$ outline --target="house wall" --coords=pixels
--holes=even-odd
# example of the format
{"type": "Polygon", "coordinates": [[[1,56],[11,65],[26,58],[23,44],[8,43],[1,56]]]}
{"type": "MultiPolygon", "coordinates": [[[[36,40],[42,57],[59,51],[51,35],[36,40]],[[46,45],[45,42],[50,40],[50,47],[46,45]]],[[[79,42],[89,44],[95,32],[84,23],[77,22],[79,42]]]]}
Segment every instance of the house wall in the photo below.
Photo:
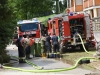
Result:
{"type": "Polygon", "coordinates": [[[95,4],[96,6],[100,6],[100,0],[95,0],[95,4]]]}
{"type": "Polygon", "coordinates": [[[89,7],[93,6],[93,0],[89,0],[89,7]]]}
{"type": "Polygon", "coordinates": [[[83,5],[76,5],[76,12],[83,11],[83,5]]]}
{"type": "Polygon", "coordinates": [[[89,1],[88,0],[84,0],[84,5],[83,9],[88,8],[89,4],[89,1]]]}
{"type": "Polygon", "coordinates": [[[89,12],[87,13],[91,14],[92,19],[93,18],[98,17],[100,17],[100,0],[71,0],[71,6],[69,7],[72,13],[73,12],[82,12],[80,11],[89,12]]]}

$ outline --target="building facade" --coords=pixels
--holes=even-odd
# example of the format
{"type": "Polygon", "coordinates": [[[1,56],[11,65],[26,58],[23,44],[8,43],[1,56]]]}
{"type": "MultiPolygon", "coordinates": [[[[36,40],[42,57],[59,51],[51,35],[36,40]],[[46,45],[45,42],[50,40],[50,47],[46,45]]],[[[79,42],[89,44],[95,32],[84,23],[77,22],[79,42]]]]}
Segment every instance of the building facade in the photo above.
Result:
{"type": "Polygon", "coordinates": [[[66,4],[69,6],[67,6],[70,10],[72,12],[83,12],[83,11],[88,13],[92,16],[90,17],[93,18],[100,17],[100,0],[67,0],[68,3],[66,4]]]}

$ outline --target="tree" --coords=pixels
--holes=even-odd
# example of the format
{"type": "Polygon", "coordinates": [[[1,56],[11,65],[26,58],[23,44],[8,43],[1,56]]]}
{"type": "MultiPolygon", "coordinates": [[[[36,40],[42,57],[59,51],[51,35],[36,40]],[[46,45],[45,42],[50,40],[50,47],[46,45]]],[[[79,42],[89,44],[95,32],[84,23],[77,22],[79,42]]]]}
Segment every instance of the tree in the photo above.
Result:
{"type": "Polygon", "coordinates": [[[56,14],[60,13],[59,12],[58,4],[59,0],[55,0],[56,2],[56,14]]]}
{"type": "Polygon", "coordinates": [[[64,5],[63,3],[64,6],[64,9],[68,8],[67,7],[67,0],[63,0],[64,5]]]}
{"type": "MultiPolygon", "coordinates": [[[[0,40],[0,58],[1,56],[4,60],[2,61],[7,62],[9,61],[8,57],[9,58],[5,50],[5,48],[9,42],[9,39],[12,38],[14,26],[13,23],[14,25],[14,18],[13,11],[10,9],[12,9],[9,4],[9,1],[7,0],[0,0],[0,37],[1,35],[0,40]]],[[[1,62],[1,57],[0,60],[1,62]]]]}
{"type": "Polygon", "coordinates": [[[60,12],[63,12],[65,10],[64,6],[60,0],[59,2],[60,12]]]}
{"type": "Polygon", "coordinates": [[[67,7],[67,0],[54,0],[56,3],[55,7],[53,8],[56,12],[56,14],[58,14],[64,12],[64,11],[67,7]]]}
{"type": "Polygon", "coordinates": [[[54,1],[52,0],[15,0],[17,9],[17,14],[20,15],[21,19],[29,19],[35,17],[48,15],[52,13],[52,8],[54,1]]]}

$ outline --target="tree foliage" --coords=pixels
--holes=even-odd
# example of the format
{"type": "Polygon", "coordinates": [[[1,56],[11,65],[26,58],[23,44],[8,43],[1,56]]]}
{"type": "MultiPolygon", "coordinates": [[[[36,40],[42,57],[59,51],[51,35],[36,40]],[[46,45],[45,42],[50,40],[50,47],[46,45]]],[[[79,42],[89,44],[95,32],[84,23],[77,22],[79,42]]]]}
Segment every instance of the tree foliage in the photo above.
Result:
{"type": "MultiPolygon", "coordinates": [[[[9,39],[13,37],[12,36],[14,27],[13,23],[14,25],[14,18],[13,11],[10,5],[9,6],[9,1],[7,0],[0,0],[0,55],[3,57],[7,58],[9,56],[6,56],[6,51],[4,51],[5,48],[9,42],[9,39]]],[[[7,62],[6,58],[4,61],[7,62]]]]}
{"type": "Polygon", "coordinates": [[[52,9],[54,1],[52,0],[15,0],[17,12],[16,12],[18,17],[19,15],[21,19],[27,19],[35,17],[43,16],[47,15],[52,14],[52,9]]]}
{"type": "Polygon", "coordinates": [[[64,12],[64,11],[67,7],[67,0],[53,0],[57,3],[56,4],[54,8],[56,12],[56,14],[58,14],[64,12]]]}

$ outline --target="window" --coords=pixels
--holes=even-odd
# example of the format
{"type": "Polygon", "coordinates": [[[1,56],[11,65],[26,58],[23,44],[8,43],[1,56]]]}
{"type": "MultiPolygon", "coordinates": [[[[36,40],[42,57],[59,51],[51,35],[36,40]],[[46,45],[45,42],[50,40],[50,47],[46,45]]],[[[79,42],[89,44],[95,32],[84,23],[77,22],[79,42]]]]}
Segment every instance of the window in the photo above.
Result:
{"type": "Polygon", "coordinates": [[[38,23],[24,23],[26,24],[21,24],[20,29],[23,33],[25,31],[38,30],[38,23]]]}
{"type": "Polygon", "coordinates": [[[76,5],[83,5],[83,0],[76,0],[76,5]]]}

